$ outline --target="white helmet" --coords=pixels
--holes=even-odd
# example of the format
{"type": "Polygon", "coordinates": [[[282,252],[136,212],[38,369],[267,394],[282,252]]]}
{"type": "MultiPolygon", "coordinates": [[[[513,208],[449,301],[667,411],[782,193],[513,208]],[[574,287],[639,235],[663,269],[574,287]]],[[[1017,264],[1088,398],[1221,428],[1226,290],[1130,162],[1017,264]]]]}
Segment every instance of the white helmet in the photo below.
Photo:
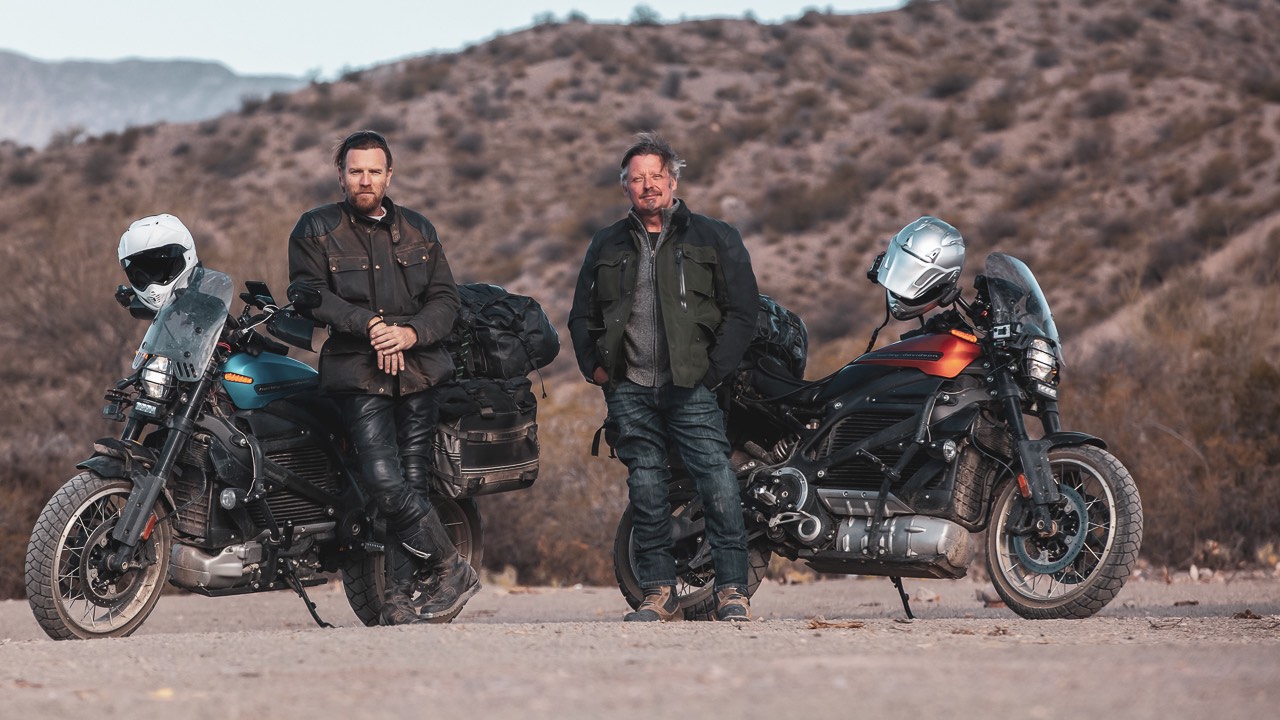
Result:
{"type": "Polygon", "coordinates": [[[937,307],[951,304],[959,294],[957,282],[963,268],[965,251],[964,241],[958,230],[946,222],[932,216],[923,216],[904,227],[892,238],[878,270],[876,281],[886,288],[890,311],[897,320],[904,320],[917,317],[937,307]]]}
{"type": "Polygon", "coordinates": [[[178,218],[169,214],[161,214],[136,220],[121,237],[118,252],[119,260],[138,299],[151,310],[158,311],[168,303],[174,291],[186,286],[192,272],[199,263],[192,235],[178,218]]]}

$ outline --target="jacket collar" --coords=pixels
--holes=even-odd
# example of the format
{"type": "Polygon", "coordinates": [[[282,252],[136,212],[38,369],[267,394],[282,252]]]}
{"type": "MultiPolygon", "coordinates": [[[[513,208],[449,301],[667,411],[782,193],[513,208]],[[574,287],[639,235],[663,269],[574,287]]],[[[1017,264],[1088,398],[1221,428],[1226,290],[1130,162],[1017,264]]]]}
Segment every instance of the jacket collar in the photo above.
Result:
{"type": "Polygon", "coordinates": [[[381,206],[387,211],[382,217],[374,219],[358,211],[344,198],[339,204],[352,223],[360,223],[386,226],[390,232],[393,243],[398,243],[400,239],[399,224],[397,220],[399,213],[397,207],[389,197],[384,196],[381,206]]]}
{"type": "MultiPolygon", "coordinates": [[[[681,229],[688,225],[691,213],[682,199],[677,198],[671,207],[662,211],[663,222],[663,235],[670,235],[674,230],[681,229]]],[[[634,225],[642,232],[648,233],[643,221],[633,207],[629,212],[629,217],[634,225]]]]}

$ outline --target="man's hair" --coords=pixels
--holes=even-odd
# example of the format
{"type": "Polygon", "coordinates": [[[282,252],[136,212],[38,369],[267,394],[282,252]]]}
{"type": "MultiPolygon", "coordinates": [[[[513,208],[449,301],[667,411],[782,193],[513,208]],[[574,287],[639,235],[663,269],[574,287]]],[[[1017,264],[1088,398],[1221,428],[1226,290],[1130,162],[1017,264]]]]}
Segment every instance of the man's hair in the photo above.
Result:
{"type": "Polygon", "coordinates": [[[672,179],[678,180],[681,170],[686,164],[663,138],[655,132],[650,131],[637,134],[633,143],[624,153],[621,163],[620,181],[623,186],[628,185],[627,170],[628,164],[632,158],[638,155],[656,155],[660,157],[672,179]]]}
{"type": "Polygon", "coordinates": [[[370,130],[361,130],[348,135],[336,148],[334,159],[335,165],[340,169],[344,169],[346,156],[350,150],[382,149],[386,157],[388,170],[392,168],[392,154],[387,141],[380,133],[370,130]]]}

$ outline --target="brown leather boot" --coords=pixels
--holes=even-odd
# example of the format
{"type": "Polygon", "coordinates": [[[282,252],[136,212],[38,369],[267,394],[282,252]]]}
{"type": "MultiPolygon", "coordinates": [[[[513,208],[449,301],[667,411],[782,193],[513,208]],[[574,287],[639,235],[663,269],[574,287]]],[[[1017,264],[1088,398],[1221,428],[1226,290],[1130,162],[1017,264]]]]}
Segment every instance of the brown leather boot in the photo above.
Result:
{"type": "Polygon", "coordinates": [[[749,598],[741,589],[731,586],[716,592],[716,616],[718,620],[739,622],[751,620],[749,598]]]}
{"type": "Polygon", "coordinates": [[[657,588],[646,589],[644,599],[635,611],[627,614],[622,619],[626,622],[653,622],[658,621],[667,622],[684,620],[683,614],[674,586],[662,586],[657,588]]]}

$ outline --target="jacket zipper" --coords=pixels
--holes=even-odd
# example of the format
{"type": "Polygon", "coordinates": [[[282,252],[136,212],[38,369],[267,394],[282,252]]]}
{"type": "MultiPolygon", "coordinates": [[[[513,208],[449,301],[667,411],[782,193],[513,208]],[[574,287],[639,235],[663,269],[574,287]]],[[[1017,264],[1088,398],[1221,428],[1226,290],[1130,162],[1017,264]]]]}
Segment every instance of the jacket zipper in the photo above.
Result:
{"type": "Polygon", "coordinates": [[[683,248],[678,246],[675,250],[675,258],[678,271],[679,283],[679,292],[680,302],[682,310],[687,311],[686,292],[686,283],[683,262],[683,248]]]}

